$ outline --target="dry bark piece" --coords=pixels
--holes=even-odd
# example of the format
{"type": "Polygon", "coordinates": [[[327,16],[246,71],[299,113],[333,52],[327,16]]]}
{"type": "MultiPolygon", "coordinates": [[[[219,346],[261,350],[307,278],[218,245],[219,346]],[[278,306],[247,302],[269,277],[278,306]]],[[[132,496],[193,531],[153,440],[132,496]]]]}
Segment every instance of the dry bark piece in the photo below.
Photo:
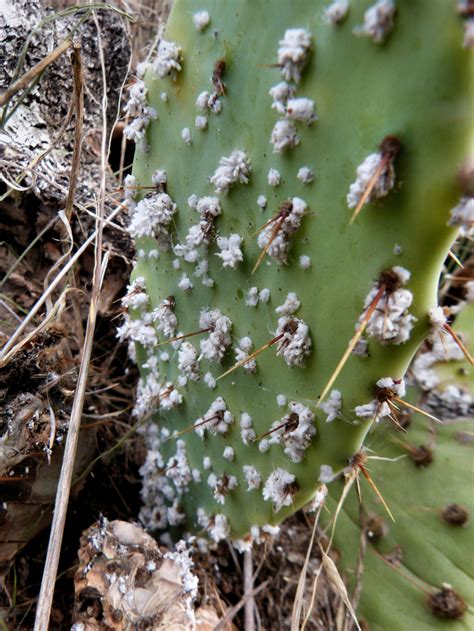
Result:
{"type": "Polygon", "coordinates": [[[186,631],[195,622],[197,631],[210,631],[220,620],[213,607],[205,606],[195,609],[193,603],[193,579],[186,550],[177,546],[177,552],[169,553],[159,548],[157,542],[139,526],[118,520],[109,522],[104,517],[83,533],[79,554],[80,565],[75,576],[75,628],[84,631],[96,631],[112,628],[116,631],[124,631],[131,628],[144,628],[154,631],[186,631]]]}

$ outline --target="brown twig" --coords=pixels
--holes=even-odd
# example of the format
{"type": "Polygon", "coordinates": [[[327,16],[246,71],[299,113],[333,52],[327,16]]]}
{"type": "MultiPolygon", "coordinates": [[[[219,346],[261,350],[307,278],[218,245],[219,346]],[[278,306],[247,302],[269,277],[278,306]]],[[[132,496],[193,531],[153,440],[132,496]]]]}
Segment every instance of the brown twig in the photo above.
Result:
{"type": "Polygon", "coordinates": [[[270,581],[271,580],[267,580],[249,592],[245,592],[243,596],[239,602],[234,606],[227,610],[225,615],[214,628],[214,631],[223,631],[226,625],[230,623],[245,604],[249,599],[253,598],[264,589],[265,589],[270,581]]]}
{"type": "Polygon", "coordinates": [[[80,160],[82,148],[82,140],[84,109],[84,82],[82,61],[81,48],[79,42],[74,42],[72,56],[74,88],[75,117],[74,147],[73,151],[71,171],[70,173],[68,194],[65,206],[65,213],[68,220],[70,220],[72,214],[80,166],[80,160]]]}

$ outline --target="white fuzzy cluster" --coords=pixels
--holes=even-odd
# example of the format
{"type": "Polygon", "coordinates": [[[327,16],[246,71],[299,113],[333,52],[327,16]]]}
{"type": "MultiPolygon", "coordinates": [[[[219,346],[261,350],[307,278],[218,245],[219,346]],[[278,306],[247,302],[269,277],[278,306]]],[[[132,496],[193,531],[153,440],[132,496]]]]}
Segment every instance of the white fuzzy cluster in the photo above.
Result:
{"type": "Polygon", "coordinates": [[[268,184],[273,187],[276,187],[280,185],[281,181],[281,175],[279,171],[273,168],[272,168],[268,170],[267,178],[268,184]]]}
{"type": "Polygon", "coordinates": [[[177,318],[173,310],[174,308],[174,300],[171,298],[166,298],[153,310],[151,314],[153,322],[154,322],[158,331],[163,333],[165,337],[171,338],[175,336],[178,323],[177,318]]]}
{"type": "Polygon", "coordinates": [[[144,277],[137,277],[127,288],[127,292],[121,301],[123,306],[129,309],[145,309],[149,302],[149,297],[146,291],[146,283],[144,277]]]}
{"type": "Polygon", "coordinates": [[[255,490],[260,488],[262,480],[261,476],[257,469],[251,465],[244,465],[243,468],[244,477],[247,484],[247,491],[255,490]]]}
{"type": "Polygon", "coordinates": [[[299,28],[285,30],[284,38],[279,42],[278,55],[278,64],[285,80],[299,83],[301,79],[301,74],[308,61],[311,50],[311,35],[307,30],[299,28]]]}
{"type": "MultiPolygon", "coordinates": [[[[406,342],[409,338],[413,325],[416,319],[408,310],[413,300],[413,293],[409,290],[401,287],[392,292],[384,292],[369,320],[366,329],[367,335],[376,339],[381,342],[399,344],[406,342]]],[[[363,311],[358,321],[362,323],[366,313],[380,289],[376,283],[365,299],[363,311]]],[[[401,285],[405,285],[410,277],[410,272],[399,266],[395,266],[392,271],[398,275],[401,285]]]]}
{"type": "Polygon", "coordinates": [[[333,389],[330,394],[328,400],[320,404],[321,409],[327,414],[326,422],[331,422],[340,417],[340,413],[342,408],[342,395],[340,391],[336,389],[333,389]]]}
{"type": "Polygon", "coordinates": [[[179,289],[185,292],[190,292],[193,288],[194,286],[191,280],[187,275],[186,273],[183,273],[177,285],[179,289]]]}
{"type": "Polygon", "coordinates": [[[272,98],[273,102],[271,107],[277,111],[280,115],[285,116],[286,114],[287,102],[295,95],[296,87],[284,81],[277,84],[270,89],[269,94],[272,98]]]}
{"type": "Polygon", "coordinates": [[[338,25],[343,22],[347,15],[349,8],[349,0],[334,0],[329,6],[325,8],[324,13],[325,18],[327,22],[334,25],[338,25]]]}
{"type": "Polygon", "coordinates": [[[447,316],[443,307],[438,306],[429,310],[429,320],[431,328],[431,335],[435,334],[440,333],[444,330],[445,326],[448,322],[447,316]]]}
{"type": "Polygon", "coordinates": [[[209,372],[206,372],[204,376],[204,381],[206,385],[207,385],[209,389],[215,389],[217,384],[216,385],[216,380],[214,376],[209,372]]]}
{"type": "Polygon", "coordinates": [[[306,271],[310,269],[311,267],[311,259],[309,256],[305,255],[301,255],[299,258],[299,264],[300,268],[306,271]]]}
{"type": "Polygon", "coordinates": [[[244,412],[241,415],[240,420],[241,436],[242,442],[246,445],[248,445],[255,440],[256,436],[255,430],[253,428],[253,419],[248,413],[244,412]]]}
{"type": "Polygon", "coordinates": [[[190,557],[191,548],[187,546],[190,543],[182,540],[177,543],[173,552],[166,552],[163,557],[173,561],[178,565],[185,598],[185,604],[187,619],[191,628],[195,627],[195,616],[193,604],[198,595],[198,589],[199,581],[198,577],[194,575],[192,571],[194,564],[190,557]]]}
{"type": "Polygon", "coordinates": [[[320,466],[320,470],[318,478],[318,480],[324,484],[327,484],[333,481],[336,477],[334,472],[331,466],[324,464],[320,466]]]}
{"type": "Polygon", "coordinates": [[[301,182],[305,184],[309,184],[313,182],[314,180],[314,172],[308,167],[307,166],[303,166],[298,170],[297,177],[301,182]]]}
{"type": "Polygon", "coordinates": [[[284,446],[284,453],[295,463],[300,463],[304,458],[305,452],[316,433],[316,428],[314,423],[315,415],[308,407],[298,402],[291,401],[289,405],[290,413],[281,418],[273,422],[271,429],[275,430],[269,436],[269,444],[279,444],[284,446]]]}
{"type": "Polygon", "coordinates": [[[317,489],[314,497],[309,508],[309,512],[314,512],[318,510],[325,502],[328,494],[328,490],[326,484],[321,484],[317,489]]]}
{"type": "Polygon", "coordinates": [[[179,500],[176,497],[172,505],[167,508],[167,518],[169,526],[176,526],[182,524],[185,520],[186,516],[182,506],[179,500]]]}
{"type": "Polygon", "coordinates": [[[390,399],[394,396],[402,398],[406,395],[405,383],[404,379],[396,380],[389,377],[379,379],[376,383],[377,389],[386,389],[390,391],[387,395],[387,400],[380,400],[374,399],[368,403],[355,407],[355,414],[360,418],[369,418],[377,422],[384,417],[391,415],[391,408],[389,404],[390,399]]]}
{"type": "Polygon", "coordinates": [[[252,307],[256,307],[258,305],[259,299],[259,291],[257,287],[251,287],[248,291],[245,298],[245,302],[246,306],[252,307]]]}
{"type": "Polygon", "coordinates": [[[208,528],[209,534],[213,541],[217,543],[222,540],[228,538],[230,534],[230,527],[226,516],[222,514],[216,514],[210,521],[208,528]]]}
{"type": "Polygon", "coordinates": [[[230,446],[226,446],[224,449],[223,454],[223,458],[228,461],[233,461],[235,457],[235,453],[234,449],[230,446]]]}
{"type": "Polygon", "coordinates": [[[207,258],[209,245],[214,236],[214,226],[216,218],[220,215],[222,211],[218,197],[207,196],[199,198],[195,195],[191,195],[188,200],[188,205],[199,214],[200,218],[198,223],[191,225],[185,238],[185,243],[179,243],[174,246],[174,252],[178,258],[183,258],[185,261],[196,265],[194,275],[201,278],[203,286],[212,287],[215,282],[208,276],[209,262],[207,258]]]}
{"type": "Polygon", "coordinates": [[[283,334],[282,338],[278,343],[277,355],[282,356],[289,366],[303,367],[304,363],[305,357],[310,354],[312,345],[308,325],[301,319],[290,316],[284,316],[278,320],[278,327],[276,332],[276,336],[283,334]]]}
{"type": "Polygon", "coordinates": [[[448,224],[454,226],[460,226],[461,236],[474,237],[474,197],[465,197],[460,200],[459,204],[450,211],[450,218],[448,224]]]}
{"type": "MultiPolygon", "coordinates": [[[[279,264],[286,264],[288,260],[288,256],[291,245],[291,238],[299,228],[302,220],[306,213],[307,205],[305,201],[295,196],[291,201],[292,205],[291,211],[281,224],[267,251],[268,255],[275,259],[279,264]]],[[[278,217],[262,230],[258,236],[257,243],[261,250],[265,248],[272,238],[275,227],[275,222],[279,221],[278,217]]]]}
{"type": "Polygon", "coordinates": [[[210,17],[208,11],[204,10],[194,12],[193,17],[193,22],[196,29],[201,32],[205,30],[209,26],[210,22],[210,17]]]}
{"type": "Polygon", "coordinates": [[[169,248],[169,233],[168,228],[177,210],[177,206],[168,194],[161,192],[147,196],[137,203],[133,211],[128,229],[130,234],[133,238],[150,237],[155,237],[158,241],[158,245],[164,249],[169,248]]]}
{"type": "Polygon", "coordinates": [[[195,127],[200,130],[203,131],[208,128],[208,118],[205,116],[199,115],[195,117],[195,127]]]}
{"type": "Polygon", "coordinates": [[[188,146],[192,144],[192,137],[191,132],[189,128],[186,127],[182,129],[181,133],[181,137],[182,139],[188,146]]]}
{"type": "Polygon", "coordinates": [[[233,423],[234,419],[232,413],[228,410],[225,402],[222,397],[218,397],[213,402],[203,417],[196,419],[195,424],[195,431],[202,439],[206,431],[215,434],[215,433],[226,434],[229,428],[229,425],[233,423]]]}
{"type": "Polygon", "coordinates": [[[219,236],[217,239],[217,245],[221,251],[215,254],[215,255],[222,259],[222,264],[224,268],[228,267],[232,269],[235,269],[239,263],[243,261],[243,254],[240,248],[243,238],[238,234],[232,234],[227,237],[223,236],[219,236]]]}
{"type": "Polygon", "coordinates": [[[245,151],[236,149],[227,157],[222,157],[219,162],[219,165],[212,177],[211,175],[210,181],[215,187],[216,192],[226,194],[234,184],[238,183],[247,184],[249,180],[249,175],[251,171],[250,161],[245,151]]]}
{"type": "Polygon", "coordinates": [[[177,490],[181,491],[189,485],[193,480],[190,466],[187,458],[186,443],[181,439],[176,442],[177,449],[175,455],[170,457],[166,465],[166,476],[171,480],[172,480],[177,490]]]}
{"type": "Polygon", "coordinates": [[[440,382],[440,378],[433,368],[437,362],[460,361],[464,358],[464,354],[455,341],[450,335],[435,335],[431,337],[432,347],[430,351],[418,354],[413,363],[411,369],[417,384],[422,390],[429,392],[435,389],[440,382]]]}
{"type": "Polygon", "coordinates": [[[160,451],[159,427],[153,422],[141,427],[147,447],[146,459],[139,472],[142,478],[142,487],[141,491],[142,505],[139,518],[146,528],[153,531],[165,529],[168,525],[167,515],[168,511],[167,503],[176,500],[176,490],[163,475],[164,461],[160,451]]]}
{"type": "Polygon", "coordinates": [[[130,200],[135,198],[138,192],[138,181],[136,177],[130,174],[128,174],[124,179],[124,193],[126,200],[130,200]]]}
{"type": "Polygon", "coordinates": [[[297,146],[300,142],[299,136],[298,136],[295,125],[289,120],[284,119],[277,121],[272,131],[270,141],[273,146],[274,153],[281,153],[290,148],[297,146]]]}
{"type": "Polygon", "coordinates": [[[282,305],[276,307],[275,312],[282,316],[286,316],[293,315],[300,308],[301,304],[300,300],[295,292],[289,292],[285,301],[282,305]]]}
{"type": "Polygon", "coordinates": [[[157,188],[162,189],[167,186],[167,174],[165,170],[161,169],[156,169],[153,174],[152,173],[152,179],[151,177],[152,182],[157,188]]]}
{"type": "Polygon", "coordinates": [[[379,44],[383,43],[393,28],[396,9],[395,4],[393,0],[378,0],[375,4],[368,8],[364,15],[364,24],[354,29],[354,34],[371,38],[375,44],[379,44]]]}
{"type": "Polygon", "coordinates": [[[238,482],[236,477],[232,475],[223,474],[218,477],[212,472],[208,477],[207,483],[212,489],[214,498],[219,504],[224,505],[227,494],[238,486],[238,482]]]}
{"type": "Polygon", "coordinates": [[[181,71],[181,48],[175,43],[170,41],[160,40],[156,57],[152,65],[154,70],[158,77],[162,78],[169,77],[175,80],[177,73],[181,71]]]}
{"type": "Polygon", "coordinates": [[[178,367],[185,377],[191,381],[196,382],[200,380],[200,375],[198,357],[198,353],[195,347],[191,343],[184,341],[180,347],[178,354],[178,367]]]}
{"type": "Polygon", "coordinates": [[[263,195],[259,195],[257,199],[257,204],[261,210],[264,210],[267,206],[267,198],[263,195]]]}
{"type": "Polygon", "coordinates": [[[299,98],[288,99],[286,106],[286,117],[289,119],[304,123],[306,125],[310,126],[317,118],[315,111],[315,106],[314,101],[305,97],[299,97],[299,98]]]}
{"type": "Polygon", "coordinates": [[[211,329],[207,338],[200,341],[201,354],[200,359],[203,358],[213,362],[220,363],[222,360],[226,350],[231,345],[231,337],[230,333],[232,328],[232,322],[228,316],[223,315],[219,309],[210,310],[206,309],[201,311],[199,322],[200,329],[211,329]]]}
{"type": "Polygon", "coordinates": [[[463,417],[472,419],[474,412],[474,399],[471,393],[466,389],[459,385],[453,384],[448,384],[445,387],[433,390],[427,394],[426,404],[440,419],[458,419],[463,417]]]}
{"type": "Polygon", "coordinates": [[[217,93],[216,92],[210,93],[206,91],[202,91],[198,96],[196,100],[196,107],[200,110],[204,112],[208,111],[215,114],[219,114],[222,109],[222,104],[217,93]]]}
{"type": "MultiPolygon", "coordinates": [[[[245,359],[251,352],[253,348],[253,343],[250,337],[246,336],[239,341],[239,346],[235,347],[236,362],[239,362],[245,359]]],[[[257,365],[255,359],[251,359],[242,366],[248,372],[252,374],[256,372],[257,365]]]]}
{"type": "Polygon", "coordinates": [[[128,139],[133,141],[138,144],[141,144],[142,148],[146,149],[145,136],[146,129],[150,121],[157,118],[156,110],[148,105],[147,100],[147,89],[143,81],[139,79],[129,88],[129,98],[124,109],[126,115],[131,119],[124,129],[124,136],[128,139]]]}
{"type": "Polygon", "coordinates": [[[152,349],[158,342],[157,333],[152,323],[151,313],[144,313],[141,318],[133,319],[133,321],[127,313],[124,317],[123,324],[117,328],[117,337],[121,342],[126,341],[137,343],[139,343],[147,349],[152,349]]]}
{"type": "Polygon", "coordinates": [[[295,476],[282,468],[276,468],[267,479],[263,488],[262,493],[264,500],[270,501],[273,503],[274,511],[277,512],[284,506],[288,506],[292,504],[294,495],[294,488],[295,476]]]}
{"type": "MultiPolygon", "coordinates": [[[[357,167],[357,178],[350,186],[346,199],[349,208],[355,208],[366,190],[369,183],[380,166],[383,159],[383,154],[379,151],[371,154],[365,158],[362,164],[357,167]]],[[[377,180],[364,204],[366,204],[374,200],[386,196],[393,187],[395,183],[395,173],[393,161],[389,160],[377,180]]]]}

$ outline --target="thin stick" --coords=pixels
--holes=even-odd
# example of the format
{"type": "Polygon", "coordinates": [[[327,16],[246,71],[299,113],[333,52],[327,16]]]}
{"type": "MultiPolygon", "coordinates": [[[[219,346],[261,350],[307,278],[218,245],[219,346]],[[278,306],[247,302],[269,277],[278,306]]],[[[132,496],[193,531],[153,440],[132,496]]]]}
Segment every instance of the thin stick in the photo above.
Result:
{"type": "Polygon", "coordinates": [[[167,340],[163,341],[155,346],[159,346],[170,343],[187,338],[193,336],[211,331],[213,329],[209,328],[205,328],[207,329],[202,329],[197,331],[170,338],[167,340]]]}
{"type": "Polygon", "coordinates": [[[465,356],[468,361],[472,366],[474,364],[474,360],[466,346],[465,346],[456,333],[448,323],[445,323],[444,326],[445,330],[450,334],[465,356]]]}
{"type": "MultiPolygon", "coordinates": [[[[79,435],[81,418],[85,395],[101,289],[108,261],[108,252],[102,259],[102,246],[104,207],[104,201],[98,203],[97,215],[92,290],[84,344],[75,395],[73,403],[57,492],[48,548],[42,579],[35,620],[34,631],[43,631],[48,628],[66,517],[79,435]]],[[[106,184],[107,158],[107,87],[104,56],[100,29],[95,12],[94,21],[96,26],[102,74],[102,121],[100,199],[104,195],[106,184]]]]}
{"type": "Polygon", "coordinates": [[[177,433],[173,433],[170,437],[170,439],[174,438],[178,438],[178,437],[187,433],[217,418],[217,416],[212,416],[212,417],[205,419],[197,424],[193,424],[178,432],[177,433]]]}
{"type": "Polygon", "coordinates": [[[362,208],[366,202],[368,198],[372,192],[376,184],[384,169],[386,168],[389,158],[385,156],[381,161],[378,167],[369,181],[364,192],[359,201],[348,224],[352,224],[358,216],[362,208]]]}
{"type": "Polygon", "coordinates": [[[394,400],[398,402],[398,403],[423,415],[433,420],[438,423],[442,423],[442,421],[424,410],[404,400],[394,396],[394,400]]]}
{"type": "Polygon", "coordinates": [[[252,353],[238,362],[232,367],[224,373],[217,378],[216,381],[220,380],[251,360],[257,356],[262,352],[272,346],[284,336],[284,332],[278,336],[274,338],[252,353]]]}
{"type": "Polygon", "coordinates": [[[375,493],[382,503],[385,509],[392,520],[395,524],[395,519],[387,504],[385,500],[373,481],[370,475],[366,469],[362,464],[358,464],[358,467],[364,476],[375,493]]]}
{"type": "Polygon", "coordinates": [[[349,357],[365,330],[371,317],[375,310],[384,293],[386,288],[384,284],[382,284],[367,311],[356,333],[350,341],[342,357],[331,376],[322,393],[320,396],[317,406],[319,406],[327,395],[332,386],[342,370],[349,357]]]}
{"type": "Polygon", "coordinates": [[[72,46],[72,39],[67,38],[45,57],[17,80],[4,92],[0,96],[0,106],[4,106],[14,95],[29,84],[35,77],[41,73],[50,65],[54,62],[72,46]]]}
{"type": "Polygon", "coordinates": [[[450,250],[448,251],[448,255],[460,268],[464,269],[464,265],[463,264],[454,253],[450,250]]]}
{"type": "MultiPolygon", "coordinates": [[[[244,581],[244,594],[251,593],[253,589],[253,566],[252,549],[244,551],[243,567],[244,581]]],[[[254,613],[255,609],[255,602],[253,596],[250,596],[246,601],[244,607],[244,631],[255,631],[255,617],[254,613]]]]}
{"type": "Polygon", "coordinates": [[[287,420],[279,425],[258,436],[251,441],[254,442],[258,441],[271,434],[287,426],[288,422],[287,420]]]}

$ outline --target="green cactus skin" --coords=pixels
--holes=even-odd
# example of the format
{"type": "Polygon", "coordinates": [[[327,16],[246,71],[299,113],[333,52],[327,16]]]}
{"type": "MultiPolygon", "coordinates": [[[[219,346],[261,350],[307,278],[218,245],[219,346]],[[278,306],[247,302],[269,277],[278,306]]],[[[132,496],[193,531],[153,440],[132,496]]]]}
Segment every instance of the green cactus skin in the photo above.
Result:
{"type": "MultiPolygon", "coordinates": [[[[152,310],[169,295],[175,296],[179,332],[197,331],[201,308],[218,308],[233,321],[232,342],[220,366],[201,361],[201,375],[210,370],[216,378],[235,363],[234,349],[238,339],[250,335],[255,349],[273,338],[277,325],[276,307],[284,302],[288,292],[296,292],[302,304],[296,316],[308,323],[313,347],[304,367],[289,368],[273,346],[257,357],[257,374],[247,374],[242,367],[221,381],[213,391],[201,380],[181,388],[183,404],[154,418],[160,427],[182,431],[205,413],[216,397],[222,396],[236,420],[225,437],[208,435],[202,441],[193,431],[183,435],[190,467],[201,471],[202,483],[191,482],[181,501],[188,529],[200,532],[195,515],[199,506],[210,516],[218,513],[227,516],[233,538],[245,537],[253,525],[276,524],[310,500],[316,488],[321,464],[340,470],[361,447],[371,423],[355,418],[354,407],[372,400],[375,381],[383,377],[402,378],[415,351],[429,331],[427,311],[436,304],[436,289],[440,268],[456,232],[447,226],[449,211],[460,199],[456,175],[468,154],[471,107],[469,52],[462,47],[462,24],[451,1],[398,1],[394,28],[382,45],[353,34],[371,1],[353,1],[347,19],[337,27],[323,20],[324,2],[258,0],[237,2],[176,0],[164,37],[182,48],[182,69],[175,78],[157,79],[150,70],[145,76],[149,104],[156,109],[159,119],[151,121],[146,134],[149,150],[137,149],[133,172],[140,186],[150,186],[153,172],[164,168],[168,178],[168,192],[178,207],[169,233],[174,243],[182,242],[199,215],[186,204],[189,196],[217,195],[209,180],[221,159],[236,149],[245,149],[252,166],[248,184],[236,184],[228,194],[219,195],[222,211],[215,224],[219,235],[241,234],[244,260],[236,269],[223,269],[215,242],[209,247],[209,274],[216,286],[205,288],[193,274],[194,265],[181,262],[181,270],[173,269],[174,252],[161,252],[159,260],[150,260],[146,254],[157,246],[150,236],[136,241],[140,256],[133,277],[144,277],[152,310]],[[417,319],[408,342],[398,345],[369,341],[369,358],[352,356],[334,385],[343,394],[343,418],[328,424],[317,399],[351,338],[368,291],[381,272],[399,264],[413,273],[406,286],[415,296],[410,311],[417,319]],[[280,116],[271,107],[270,88],[284,79],[276,64],[278,44],[288,28],[305,28],[312,34],[312,52],[295,96],[314,99],[319,119],[309,127],[296,122],[300,145],[281,154],[273,153],[269,135],[280,116]],[[315,414],[317,432],[299,465],[292,463],[278,444],[263,454],[255,443],[243,445],[238,419],[243,411],[251,415],[257,435],[265,432],[288,411],[277,406],[277,394],[309,406],[315,414]],[[387,196],[366,205],[353,225],[345,198],[359,166],[387,135],[397,135],[403,148],[395,163],[396,185],[387,196]],[[309,209],[293,239],[288,265],[280,265],[268,255],[253,276],[252,270],[261,251],[253,232],[275,214],[282,201],[296,197],[304,199],[309,209]],[[279,466],[295,475],[298,489],[291,504],[275,512],[260,490],[246,491],[242,465],[255,465],[264,480],[279,466]],[[217,60],[226,60],[221,114],[210,114],[207,131],[195,129],[196,97],[204,90],[212,91],[211,77],[217,60]],[[209,473],[235,475],[240,486],[228,493],[224,505],[217,504],[206,481],[209,473]],[[270,301],[253,308],[245,306],[245,293],[253,286],[270,289],[270,301]],[[205,7],[212,21],[207,29],[199,32],[193,24],[193,13],[205,7]],[[305,185],[295,177],[303,165],[315,171],[315,181],[305,185]],[[268,185],[267,174],[272,167],[282,174],[282,184],[275,188],[268,185]],[[189,294],[176,287],[184,270],[195,287],[189,294]],[[305,271],[297,264],[301,255],[311,256],[311,268],[305,271]],[[232,463],[221,456],[227,444],[236,451],[232,463]],[[258,195],[265,195],[269,203],[263,213],[257,204],[258,195]],[[192,144],[186,144],[180,134],[185,127],[191,130],[192,144]],[[207,455],[213,468],[206,472],[201,465],[207,455]]],[[[155,351],[169,350],[171,361],[158,363],[162,381],[178,382],[177,354],[169,345],[155,351]]],[[[175,438],[161,444],[164,463],[177,451],[175,438]]],[[[140,366],[147,361],[147,352],[138,344],[137,357],[140,366]]],[[[188,339],[198,350],[203,335],[188,339]]]]}
{"type": "MultiPolygon", "coordinates": [[[[430,422],[419,413],[414,413],[405,434],[386,425],[367,437],[367,445],[378,456],[394,459],[403,455],[409,456],[392,462],[372,460],[367,463],[374,481],[396,518],[396,523],[392,523],[374,494],[365,482],[361,481],[364,513],[382,520],[388,532],[380,540],[367,543],[362,580],[362,589],[358,615],[369,622],[371,631],[383,631],[387,629],[443,629],[447,622],[433,616],[427,604],[427,596],[409,581],[414,580],[430,593],[436,593],[444,583],[450,584],[466,603],[468,609],[459,620],[449,620],[449,629],[467,631],[474,627],[474,604],[472,600],[474,581],[471,550],[474,531],[474,498],[472,492],[472,419],[453,419],[442,425],[430,422]],[[430,446],[434,460],[427,467],[417,467],[400,440],[412,447],[430,446]],[[447,523],[442,511],[452,503],[467,509],[467,522],[462,524],[447,523]],[[397,567],[407,579],[383,562],[379,555],[391,555],[398,545],[400,549],[401,561],[397,567]]],[[[339,518],[335,534],[335,546],[341,554],[338,567],[347,578],[354,577],[360,539],[358,503],[355,494],[349,494],[339,518]]],[[[441,380],[440,388],[447,384],[456,384],[474,398],[474,369],[466,360],[439,363],[435,368],[441,380]]],[[[464,340],[474,349],[474,305],[468,305],[456,318],[456,330],[464,332],[464,340]]],[[[340,483],[329,486],[333,499],[328,502],[330,510],[336,505],[341,489],[340,483]]],[[[408,400],[419,404],[420,390],[411,387],[408,400]]]]}

